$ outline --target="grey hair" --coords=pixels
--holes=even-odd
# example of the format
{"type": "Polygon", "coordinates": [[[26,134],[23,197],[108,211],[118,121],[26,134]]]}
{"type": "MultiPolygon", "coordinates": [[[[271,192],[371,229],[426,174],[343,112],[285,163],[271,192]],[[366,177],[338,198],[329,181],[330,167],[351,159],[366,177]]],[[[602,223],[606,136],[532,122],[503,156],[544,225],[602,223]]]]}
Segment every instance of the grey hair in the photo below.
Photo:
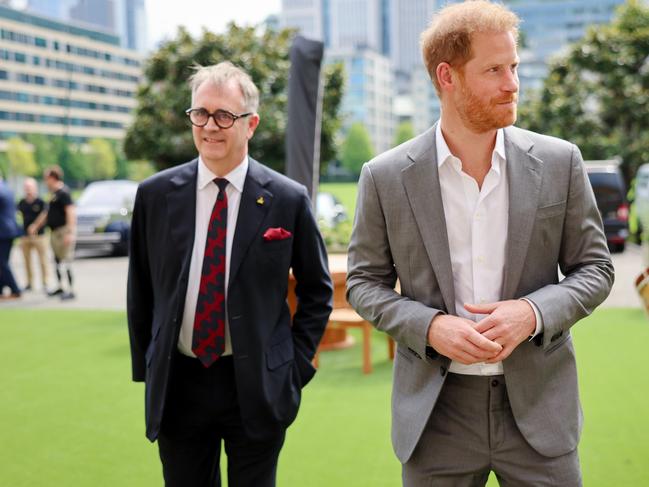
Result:
{"type": "Polygon", "coordinates": [[[222,86],[231,80],[235,81],[239,87],[243,95],[245,110],[256,113],[259,105],[259,91],[249,75],[245,71],[228,61],[225,61],[214,65],[208,66],[194,65],[196,72],[189,79],[189,83],[192,93],[192,99],[200,86],[205,82],[209,82],[216,86],[222,86]]]}

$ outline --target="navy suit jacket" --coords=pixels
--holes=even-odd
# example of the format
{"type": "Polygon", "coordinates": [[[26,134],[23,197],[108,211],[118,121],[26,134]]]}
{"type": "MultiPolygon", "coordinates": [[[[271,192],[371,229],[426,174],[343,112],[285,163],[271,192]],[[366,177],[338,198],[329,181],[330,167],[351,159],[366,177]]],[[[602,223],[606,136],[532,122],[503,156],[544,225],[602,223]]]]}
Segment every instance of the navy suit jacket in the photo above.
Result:
{"type": "Polygon", "coordinates": [[[0,239],[5,240],[12,239],[18,236],[20,232],[16,220],[16,208],[13,193],[5,181],[0,181],[0,239]]]}
{"type": "MultiPolygon", "coordinates": [[[[269,437],[286,428],[296,416],[303,388],[316,371],[310,364],[331,312],[332,285],[328,270],[326,251],[311,210],[311,204],[304,187],[250,159],[249,169],[245,180],[233,242],[227,298],[227,305],[238,397],[244,426],[250,435],[257,438],[269,437]],[[292,320],[287,302],[288,277],[291,268],[296,279],[297,310],[292,320]],[[265,241],[263,235],[267,228],[282,227],[293,234],[287,240],[265,241]]],[[[163,413],[171,366],[175,355],[184,306],[195,228],[196,187],[198,160],[160,172],[139,185],[133,212],[127,301],[133,380],[145,382],[146,435],[152,442],[157,438],[163,413]]]]}

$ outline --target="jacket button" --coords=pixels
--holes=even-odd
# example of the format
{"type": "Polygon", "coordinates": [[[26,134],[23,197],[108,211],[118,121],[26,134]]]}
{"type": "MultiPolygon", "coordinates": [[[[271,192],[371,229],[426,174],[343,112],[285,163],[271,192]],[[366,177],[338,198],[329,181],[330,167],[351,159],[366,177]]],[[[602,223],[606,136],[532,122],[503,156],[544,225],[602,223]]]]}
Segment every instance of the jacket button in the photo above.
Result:
{"type": "Polygon", "coordinates": [[[442,376],[445,376],[447,372],[447,368],[444,366],[440,366],[440,372],[442,376]]]}

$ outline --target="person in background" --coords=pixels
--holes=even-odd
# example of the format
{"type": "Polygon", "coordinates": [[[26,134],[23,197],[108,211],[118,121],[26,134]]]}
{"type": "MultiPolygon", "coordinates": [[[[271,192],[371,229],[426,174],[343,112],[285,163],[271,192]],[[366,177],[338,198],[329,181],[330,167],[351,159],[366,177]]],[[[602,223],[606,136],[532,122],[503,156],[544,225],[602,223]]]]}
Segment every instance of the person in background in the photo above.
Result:
{"type": "Polygon", "coordinates": [[[47,279],[48,275],[47,254],[47,242],[43,227],[41,227],[35,235],[29,234],[28,228],[39,216],[47,211],[47,207],[45,201],[41,199],[38,193],[38,186],[36,180],[32,178],[27,178],[24,182],[24,197],[18,202],[18,210],[21,214],[23,223],[24,233],[20,240],[20,244],[24,258],[27,277],[27,284],[23,290],[30,291],[34,288],[34,273],[32,263],[32,252],[36,252],[40,268],[42,286],[43,290],[47,291],[47,279]]]}
{"type": "Polygon", "coordinates": [[[15,219],[16,213],[14,194],[9,187],[0,173],[0,299],[17,299],[21,297],[21,292],[15,280],[9,261],[13,241],[19,234],[19,228],[15,219]],[[4,295],[4,287],[9,287],[10,291],[10,295],[4,295]]]}
{"type": "Polygon", "coordinates": [[[76,229],[76,214],[69,188],[63,182],[63,170],[57,165],[44,169],[44,180],[51,194],[51,198],[49,202],[47,211],[41,214],[28,228],[28,235],[36,235],[46,222],[51,231],[50,239],[55,261],[55,271],[58,283],[58,287],[47,294],[51,296],[59,296],[63,300],[74,299],[72,263],[74,255],[74,249],[76,229]],[[64,291],[64,276],[67,277],[67,291],[64,291]]]}

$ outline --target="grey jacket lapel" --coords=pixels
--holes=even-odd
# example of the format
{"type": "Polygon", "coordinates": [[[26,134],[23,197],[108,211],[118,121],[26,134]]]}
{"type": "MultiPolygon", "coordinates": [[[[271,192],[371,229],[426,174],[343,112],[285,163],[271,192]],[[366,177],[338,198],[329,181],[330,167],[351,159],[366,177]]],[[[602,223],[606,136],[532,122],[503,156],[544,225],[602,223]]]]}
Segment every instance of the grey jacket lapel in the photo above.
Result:
{"type": "Polygon", "coordinates": [[[434,126],[415,140],[408,153],[412,163],[402,170],[403,184],[426,251],[435,274],[446,306],[446,311],[451,314],[455,314],[455,300],[452,270],[446,225],[438,173],[434,126]]]}
{"type": "Polygon", "coordinates": [[[505,272],[502,293],[502,299],[510,299],[514,298],[523,270],[533,228],[539,199],[542,176],[542,161],[530,154],[533,144],[521,130],[512,127],[505,129],[505,149],[507,161],[507,176],[509,195],[509,212],[508,231],[505,272]]]}

